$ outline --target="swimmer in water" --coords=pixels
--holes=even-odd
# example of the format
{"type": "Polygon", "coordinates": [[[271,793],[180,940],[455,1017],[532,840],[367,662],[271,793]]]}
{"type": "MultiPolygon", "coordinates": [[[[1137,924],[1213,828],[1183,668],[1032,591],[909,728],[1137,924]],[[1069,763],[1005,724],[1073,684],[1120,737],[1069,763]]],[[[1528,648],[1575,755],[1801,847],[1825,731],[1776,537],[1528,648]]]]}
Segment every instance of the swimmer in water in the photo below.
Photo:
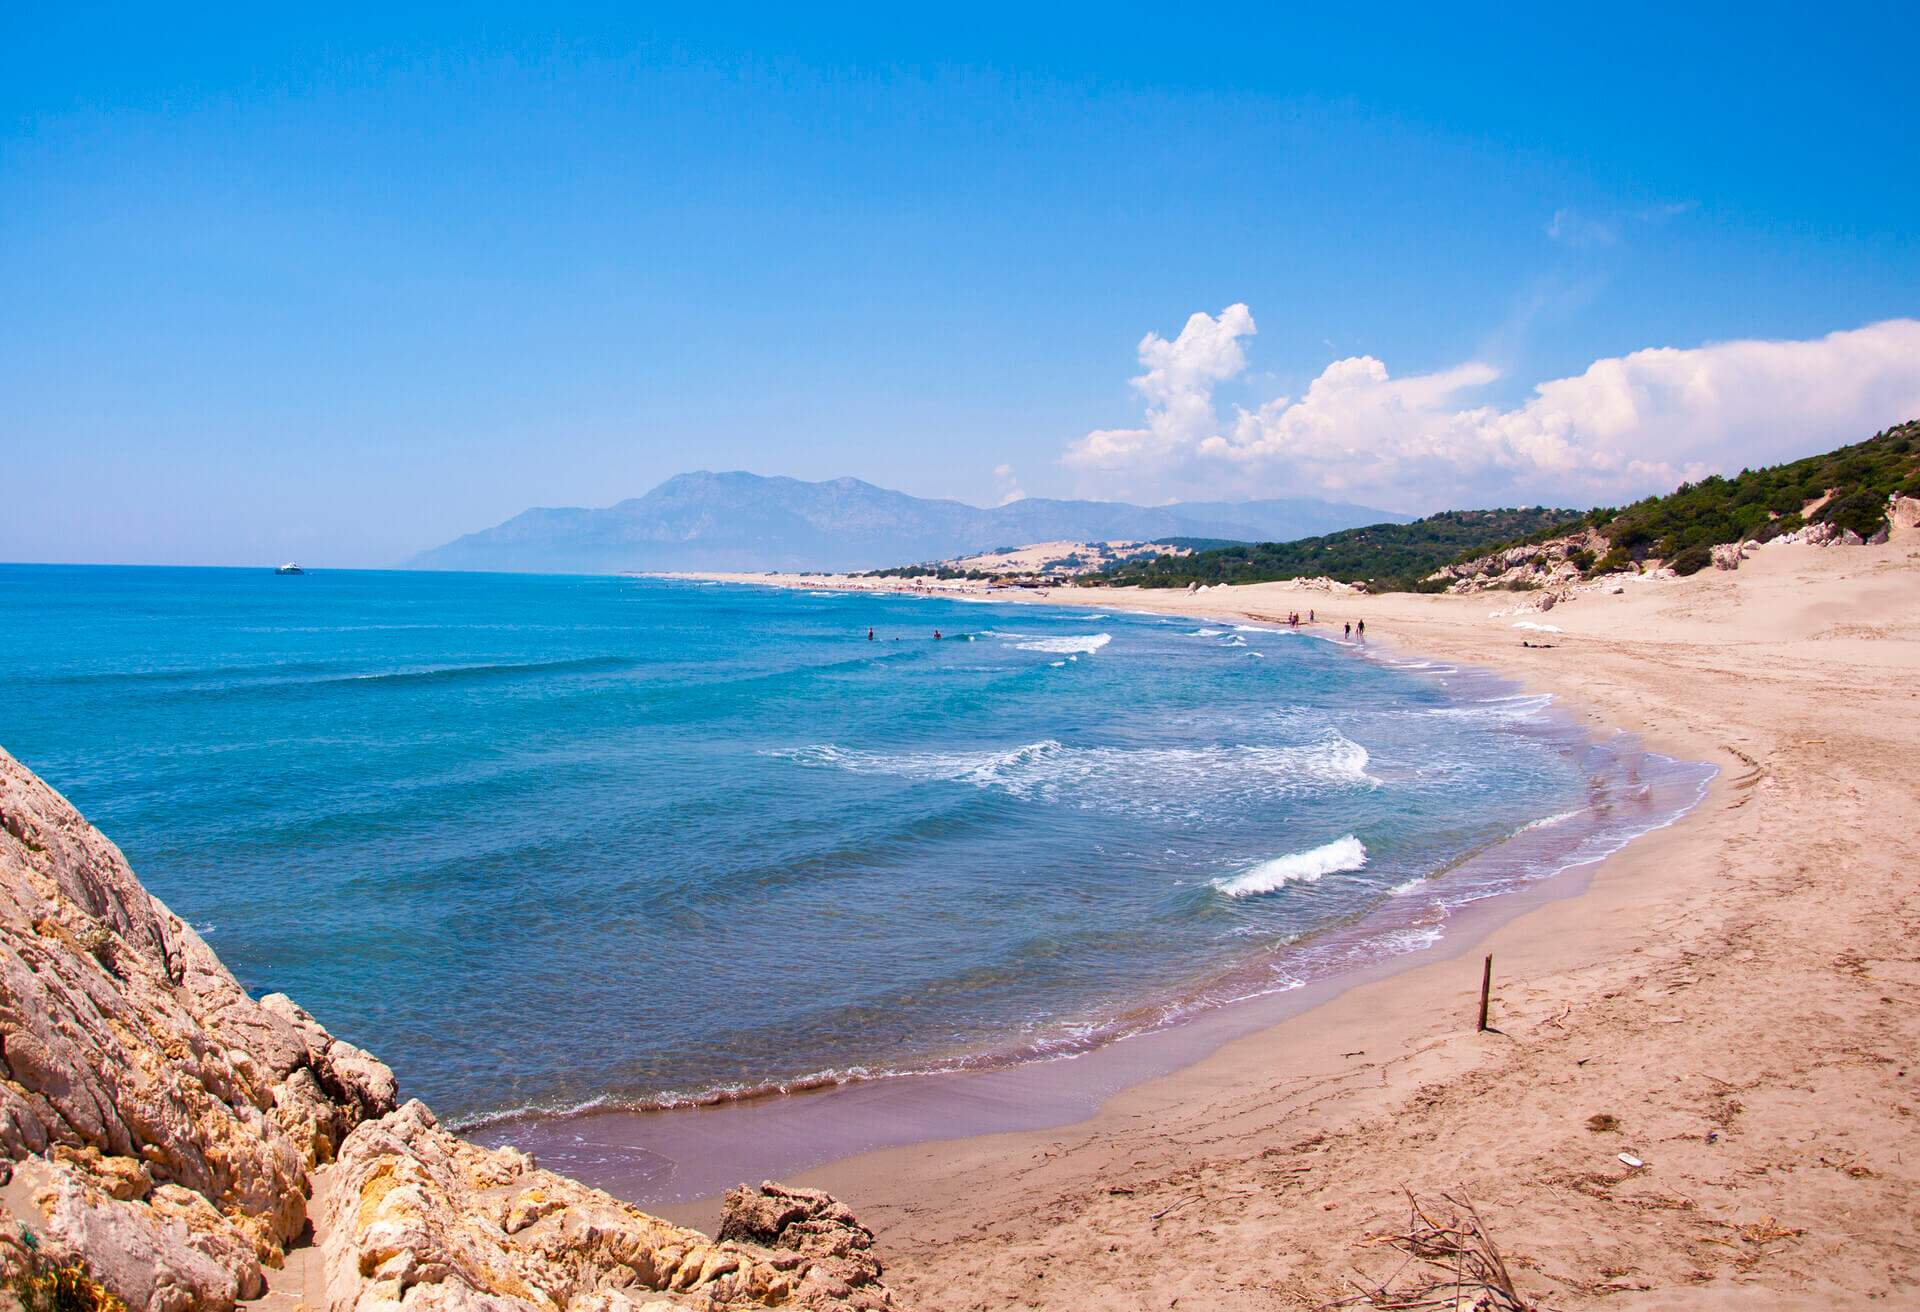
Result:
{"type": "Polygon", "coordinates": [[[934,640],[941,640],[942,636],[941,632],[936,629],[933,634],[934,640]]]}

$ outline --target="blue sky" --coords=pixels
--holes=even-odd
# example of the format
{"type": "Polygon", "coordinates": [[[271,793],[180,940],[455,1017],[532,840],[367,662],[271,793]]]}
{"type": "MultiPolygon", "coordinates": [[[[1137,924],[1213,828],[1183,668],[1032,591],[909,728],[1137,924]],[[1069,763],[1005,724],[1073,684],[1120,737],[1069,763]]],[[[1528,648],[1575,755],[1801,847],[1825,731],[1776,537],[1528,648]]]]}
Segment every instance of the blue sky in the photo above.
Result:
{"type": "Polygon", "coordinates": [[[822,15],[785,7],[706,18],[621,7],[507,8],[480,3],[407,18],[335,6],[296,26],[263,27],[260,9],[11,11],[0,22],[0,451],[11,485],[0,559],[382,564],[537,504],[609,504],[689,467],[863,478],[923,495],[1332,496],[1412,511],[1494,500],[1614,500],[1704,469],[1791,456],[1856,437],[1920,404],[1920,106],[1911,65],[1920,23],[1897,7],[1442,14],[1432,6],[1291,14],[1278,6],[1018,8],[822,15]]]}

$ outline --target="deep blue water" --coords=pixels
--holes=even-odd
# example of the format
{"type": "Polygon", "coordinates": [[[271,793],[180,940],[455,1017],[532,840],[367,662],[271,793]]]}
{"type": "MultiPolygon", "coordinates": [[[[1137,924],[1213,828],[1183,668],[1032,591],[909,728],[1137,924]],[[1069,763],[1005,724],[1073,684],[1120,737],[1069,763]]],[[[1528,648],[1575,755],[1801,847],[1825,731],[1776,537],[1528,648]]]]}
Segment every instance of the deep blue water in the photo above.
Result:
{"type": "Polygon", "coordinates": [[[1699,771],[1585,740],[1534,698],[1439,665],[1379,659],[1300,634],[1118,614],[587,577],[0,566],[0,743],[62,790],[123,848],[148,886],[197,927],[251,989],[287,991],[337,1032],[376,1051],[447,1118],[712,1093],[837,1072],[928,1068],[1066,1048],[1163,1019],[1198,1002],[1275,988],[1357,958],[1430,943],[1449,908],[1611,846],[1692,798],[1699,771]]]}

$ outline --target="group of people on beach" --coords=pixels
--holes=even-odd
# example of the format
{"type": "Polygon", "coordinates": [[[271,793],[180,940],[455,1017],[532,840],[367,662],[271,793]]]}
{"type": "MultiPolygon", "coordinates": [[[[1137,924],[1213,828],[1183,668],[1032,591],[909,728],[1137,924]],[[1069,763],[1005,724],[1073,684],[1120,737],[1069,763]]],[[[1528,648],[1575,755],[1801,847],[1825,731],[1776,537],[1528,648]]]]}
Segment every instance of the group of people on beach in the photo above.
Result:
{"type": "MultiPolygon", "coordinates": [[[[1348,640],[1354,640],[1357,634],[1358,640],[1364,642],[1365,638],[1365,624],[1363,620],[1356,623],[1352,621],[1345,622],[1343,629],[1343,637],[1348,640]]],[[[1298,612],[1290,612],[1287,618],[1287,624],[1291,627],[1298,627],[1303,623],[1298,612]]],[[[1317,618],[1315,610],[1309,609],[1304,623],[1311,624],[1316,622],[1317,618]]]]}

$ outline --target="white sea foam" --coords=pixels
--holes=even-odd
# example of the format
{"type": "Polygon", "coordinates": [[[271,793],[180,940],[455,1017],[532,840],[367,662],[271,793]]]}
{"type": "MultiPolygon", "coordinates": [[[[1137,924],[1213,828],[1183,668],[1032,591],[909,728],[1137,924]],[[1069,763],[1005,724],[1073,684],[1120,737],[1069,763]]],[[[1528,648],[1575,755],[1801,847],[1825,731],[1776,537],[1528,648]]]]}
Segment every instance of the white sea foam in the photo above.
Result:
{"type": "Polygon", "coordinates": [[[1107,633],[1098,634],[1035,638],[1015,643],[1016,647],[1021,650],[1063,654],[1069,653],[1090,654],[1098,651],[1112,641],[1112,635],[1107,633]]]}
{"type": "Polygon", "coordinates": [[[1466,704],[1434,708],[1424,711],[1426,715],[1447,718],[1517,721],[1534,719],[1551,705],[1554,697],[1550,694],[1515,694],[1489,698],[1466,704]]]}
{"type": "Polygon", "coordinates": [[[1169,748],[1070,747],[1049,738],[998,751],[952,752],[879,752],[828,744],[772,750],[765,754],[806,766],[924,781],[953,781],[1031,801],[1194,818],[1263,800],[1373,785],[1366,748],[1331,730],[1316,741],[1301,745],[1169,748]]]}
{"type": "Polygon", "coordinates": [[[1524,824],[1514,831],[1516,834],[1556,826],[1584,814],[1584,807],[1552,815],[1524,824]]]}
{"type": "Polygon", "coordinates": [[[1419,891],[1426,885],[1427,879],[1423,876],[1407,880],[1393,887],[1390,891],[1391,895],[1397,897],[1410,895],[1419,891]]]}
{"type": "Polygon", "coordinates": [[[1227,631],[1223,629],[1209,628],[1204,627],[1193,631],[1188,636],[1203,637],[1215,637],[1224,635],[1227,631]]]}
{"type": "Polygon", "coordinates": [[[1264,862],[1230,878],[1213,881],[1214,887],[1228,897],[1241,898],[1274,892],[1291,883],[1315,883],[1325,875],[1361,869],[1366,864],[1367,854],[1363,844],[1352,834],[1307,851],[1283,856],[1264,862]]]}

